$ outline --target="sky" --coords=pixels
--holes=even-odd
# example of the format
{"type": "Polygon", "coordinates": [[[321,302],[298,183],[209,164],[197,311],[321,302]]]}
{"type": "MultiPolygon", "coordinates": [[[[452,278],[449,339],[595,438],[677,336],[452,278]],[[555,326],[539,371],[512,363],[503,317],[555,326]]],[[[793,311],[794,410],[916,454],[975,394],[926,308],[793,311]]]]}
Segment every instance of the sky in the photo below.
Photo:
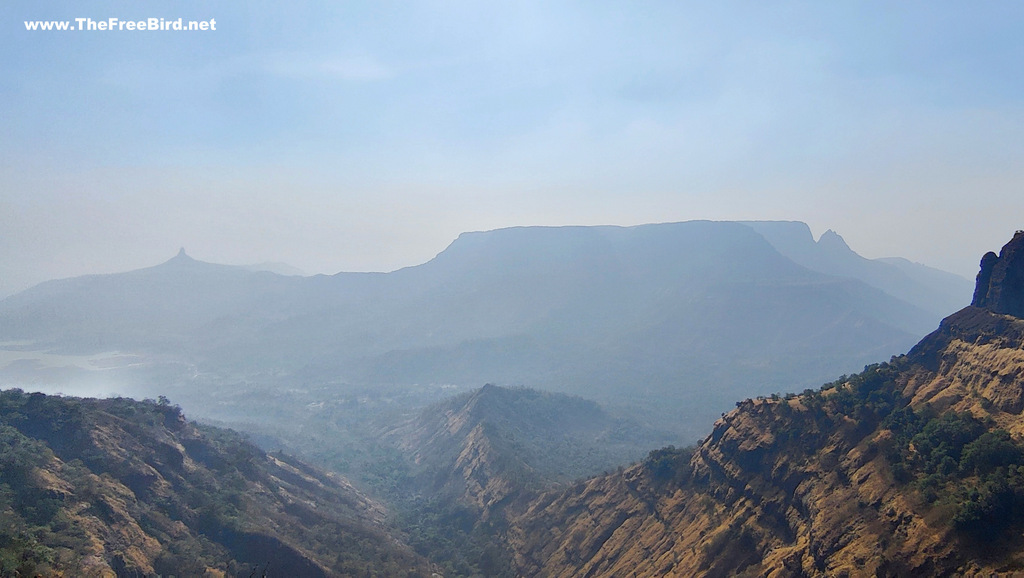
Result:
{"type": "Polygon", "coordinates": [[[311,274],[345,271],[387,271],[428,261],[462,232],[523,225],[633,224],[695,220],[804,220],[817,235],[832,228],[866,258],[900,256],[973,278],[982,253],[1000,248],[1024,222],[1024,2],[862,1],[452,1],[3,0],[0,14],[0,297],[48,279],[149,267],[173,257],[182,246],[196,259],[233,265],[281,261],[311,274]],[[216,20],[216,31],[27,31],[25,20],[111,19],[216,20]]]}

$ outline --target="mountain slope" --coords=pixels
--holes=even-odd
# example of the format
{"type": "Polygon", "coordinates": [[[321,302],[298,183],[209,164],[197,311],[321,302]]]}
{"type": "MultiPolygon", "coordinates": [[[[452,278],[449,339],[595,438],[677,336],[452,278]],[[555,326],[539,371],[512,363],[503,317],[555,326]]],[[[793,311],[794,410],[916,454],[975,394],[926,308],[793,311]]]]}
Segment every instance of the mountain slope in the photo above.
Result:
{"type": "Polygon", "coordinates": [[[615,467],[625,459],[642,457],[644,448],[672,439],[670,435],[629,420],[612,417],[597,404],[581,398],[523,388],[509,388],[487,385],[477,391],[454,397],[427,408],[414,418],[384,433],[382,438],[406,452],[412,462],[422,468],[433,484],[431,491],[445,493],[451,492],[485,509],[500,500],[480,497],[492,477],[501,477],[512,492],[536,488],[581,478],[615,467]],[[483,474],[478,467],[486,468],[491,474],[483,474]],[[439,476],[444,471],[451,476],[439,476]]]}
{"type": "Polygon", "coordinates": [[[717,422],[711,435],[691,454],[670,449],[654,451],[643,464],[539,497],[516,514],[508,536],[521,574],[551,576],[693,576],[993,575],[1024,570],[1024,319],[1009,314],[1024,295],[1018,284],[1023,270],[1024,233],[1018,233],[999,256],[986,257],[973,305],[954,314],[904,356],[798,396],[748,400],[717,422]]]}
{"type": "Polygon", "coordinates": [[[268,456],[233,432],[187,423],[176,406],[119,399],[98,400],[52,397],[9,390],[0,393],[0,519],[0,563],[5,576],[17,570],[23,575],[125,576],[176,575],[201,576],[250,576],[256,567],[264,575],[296,577],[430,575],[427,564],[393,537],[383,524],[384,510],[336,476],[325,474],[284,455],[268,456]]]}

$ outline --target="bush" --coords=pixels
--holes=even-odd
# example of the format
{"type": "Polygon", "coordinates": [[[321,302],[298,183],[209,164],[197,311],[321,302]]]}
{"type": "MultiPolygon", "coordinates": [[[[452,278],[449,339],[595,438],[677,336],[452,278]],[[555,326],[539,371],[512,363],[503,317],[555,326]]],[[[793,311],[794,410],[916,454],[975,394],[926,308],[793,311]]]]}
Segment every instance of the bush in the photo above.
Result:
{"type": "Polygon", "coordinates": [[[1024,463],[1024,452],[1021,447],[1014,443],[1009,433],[1002,429],[986,432],[975,440],[964,446],[958,468],[960,473],[978,475],[992,471],[1000,467],[1006,467],[1024,463]]]}
{"type": "Polygon", "coordinates": [[[962,536],[976,540],[988,541],[1000,536],[1007,528],[1024,525],[1024,447],[1005,430],[990,429],[992,424],[981,420],[968,413],[949,412],[940,416],[930,416],[927,408],[918,412],[905,408],[892,412],[882,423],[882,428],[892,430],[896,442],[885,454],[890,463],[894,479],[900,483],[913,483],[925,503],[951,508],[951,523],[962,536]]]}

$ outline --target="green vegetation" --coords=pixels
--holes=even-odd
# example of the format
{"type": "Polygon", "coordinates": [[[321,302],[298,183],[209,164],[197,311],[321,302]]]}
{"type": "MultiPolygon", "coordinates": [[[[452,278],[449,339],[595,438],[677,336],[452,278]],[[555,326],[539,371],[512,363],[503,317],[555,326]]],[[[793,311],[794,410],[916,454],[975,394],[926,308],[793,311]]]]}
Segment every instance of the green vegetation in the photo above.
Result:
{"type": "Polygon", "coordinates": [[[511,561],[499,538],[499,527],[493,523],[480,521],[480,513],[452,498],[440,496],[422,499],[414,504],[405,504],[401,507],[398,524],[407,534],[408,543],[419,553],[430,558],[445,577],[477,577],[510,578],[516,575],[511,569],[511,561]]]}
{"type": "MultiPolygon", "coordinates": [[[[947,412],[938,414],[928,407],[916,410],[908,406],[896,381],[907,364],[906,357],[894,357],[891,362],[867,366],[863,373],[843,377],[822,387],[819,391],[805,391],[799,399],[819,419],[837,416],[851,417],[858,433],[866,434],[877,429],[890,430],[893,441],[883,446],[895,480],[917,491],[925,503],[941,512],[949,512],[945,517],[965,539],[989,540],[1010,528],[1024,525],[1024,441],[1013,438],[1009,433],[967,413],[947,412]]],[[[788,430],[782,426],[776,436],[785,437],[788,430]]]]}
{"type": "MultiPolygon", "coordinates": [[[[820,436],[831,436],[843,431],[848,440],[859,440],[879,429],[891,432],[891,442],[879,443],[896,481],[911,488],[932,509],[966,539],[977,541],[993,540],[1008,529],[1024,527],[1024,440],[1017,439],[991,422],[977,418],[968,413],[947,412],[939,414],[927,406],[917,410],[909,407],[898,381],[908,364],[907,358],[899,356],[886,363],[869,365],[859,374],[841,377],[817,390],[805,390],[801,395],[771,396],[759,400],[771,404],[771,427],[775,446],[786,444],[786,451],[813,451],[824,444],[824,440],[810,441],[820,436]],[[797,402],[808,411],[798,413],[791,404],[797,402]]],[[[670,446],[649,453],[643,464],[654,480],[682,484],[687,478],[692,449],[679,450],[670,446]]],[[[752,452],[733,456],[746,472],[755,474],[770,466],[770,453],[752,452]]],[[[735,404],[754,411],[751,400],[735,404]]]]}
{"type": "Polygon", "coordinates": [[[30,481],[34,470],[45,466],[52,458],[52,454],[45,445],[25,437],[15,429],[5,425],[0,425],[0,577],[27,576],[47,573],[56,556],[55,550],[41,543],[37,536],[45,531],[59,510],[59,501],[38,488],[30,481]]]}
{"type": "Polygon", "coordinates": [[[249,576],[254,566],[270,564],[272,568],[287,568],[290,576],[418,576],[427,574],[425,564],[375,524],[362,499],[327,476],[284,455],[269,456],[235,432],[191,424],[167,400],[140,402],[125,399],[93,400],[53,397],[10,390],[0,392],[0,577],[42,574],[90,575],[105,567],[124,575],[147,574],[201,576],[211,569],[233,576],[249,576]],[[81,565],[92,558],[90,569],[81,565]]]}
{"type": "Polygon", "coordinates": [[[906,365],[906,358],[902,357],[895,357],[888,363],[873,364],[865,367],[863,372],[850,376],[844,376],[833,382],[825,385],[808,400],[811,408],[827,408],[829,413],[853,418],[858,423],[858,429],[865,432],[871,429],[893,412],[906,406],[906,402],[896,384],[896,379],[906,365]]]}
{"type": "Polygon", "coordinates": [[[661,482],[670,482],[677,485],[685,482],[688,476],[690,460],[696,450],[696,446],[690,446],[683,448],[678,448],[670,446],[650,451],[646,459],[642,462],[644,467],[653,478],[661,482]]]}
{"type": "Polygon", "coordinates": [[[911,484],[926,502],[951,513],[949,521],[965,537],[980,540],[993,540],[1009,528],[1024,525],[1024,444],[1004,430],[994,428],[991,422],[981,420],[967,413],[950,412],[935,416],[927,410],[916,412],[906,408],[892,414],[882,426],[893,431],[897,442],[886,453],[897,481],[911,484]]]}

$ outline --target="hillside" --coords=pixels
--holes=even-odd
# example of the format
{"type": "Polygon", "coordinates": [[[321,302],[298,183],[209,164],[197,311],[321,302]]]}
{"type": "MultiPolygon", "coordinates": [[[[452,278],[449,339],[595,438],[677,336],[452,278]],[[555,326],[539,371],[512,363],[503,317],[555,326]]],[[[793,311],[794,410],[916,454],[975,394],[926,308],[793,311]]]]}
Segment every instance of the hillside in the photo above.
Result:
{"type": "Polygon", "coordinates": [[[712,432],[692,453],[669,448],[652,452],[642,464],[543,495],[516,513],[508,537],[519,573],[531,576],[809,576],[1006,575],[1024,570],[1024,319],[1019,317],[1024,311],[1024,232],[1019,232],[999,255],[985,255],[973,304],[947,318],[907,354],[804,394],[747,400],[716,423],[712,432]]]}
{"type": "MultiPolygon", "coordinates": [[[[332,276],[290,277],[195,261],[183,252],[162,265],[132,272],[53,281],[0,301],[0,382],[32,388],[55,383],[58,390],[102,395],[114,391],[135,397],[170,395],[193,414],[229,421],[267,411],[248,401],[255,389],[331,391],[324,397],[302,403],[331,403],[369,388],[398,392],[446,385],[465,392],[486,383],[529,386],[579,395],[624,407],[694,439],[736,399],[795,386],[806,387],[909,348],[949,311],[927,308],[957,286],[954,277],[911,283],[898,295],[871,276],[821,272],[830,259],[864,260],[851,251],[823,254],[812,268],[793,260],[748,224],[698,221],[629,227],[527,227],[463,234],[431,262],[389,273],[341,273],[332,276]]],[[[874,267],[906,280],[896,266],[872,262],[874,267]]]]}
{"type": "Polygon", "coordinates": [[[298,577],[362,576],[429,576],[429,566],[385,528],[383,507],[363,496],[340,477],[327,474],[284,455],[267,455],[235,433],[186,422],[179,409],[168,404],[115,399],[100,400],[54,397],[9,390],[0,393],[0,575],[89,576],[248,576],[255,575],[298,577]]]}
{"type": "Polygon", "coordinates": [[[402,420],[384,422],[361,443],[362,463],[351,463],[349,476],[376,490],[381,499],[387,502],[415,550],[435,563],[445,576],[509,576],[510,558],[499,537],[505,527],[504,510],[514,502],[521,503],[534,493],[613,469],[628,460],[641,458],[647,450],[672,440],[673,436],[632,420],[614,417],[595,402],[567,395],[522,388],[486,387],[436,403],[402,420]]]}
{"type": "Polygon", "coordinates": [[[489,439],[489,444],[502,447],[506,460],[517,462],[501,469],[507,471],[514,470],[525,479],[532,477],[543,483],[562,483],[592,475],[619,465],[624,455],[639,458],[652,446],[671,440],[672,436],[631,420],[613,417],[595,402],[581,398],[524,388],[509,388],[487,385],[477,391],[454,397],[427,408],[412,419],[386,432],[382,437],[408,453],[413,463],[445,471],[457,470],[461,461],[472,452],[473,440],[480,434],[489,439]]]}

